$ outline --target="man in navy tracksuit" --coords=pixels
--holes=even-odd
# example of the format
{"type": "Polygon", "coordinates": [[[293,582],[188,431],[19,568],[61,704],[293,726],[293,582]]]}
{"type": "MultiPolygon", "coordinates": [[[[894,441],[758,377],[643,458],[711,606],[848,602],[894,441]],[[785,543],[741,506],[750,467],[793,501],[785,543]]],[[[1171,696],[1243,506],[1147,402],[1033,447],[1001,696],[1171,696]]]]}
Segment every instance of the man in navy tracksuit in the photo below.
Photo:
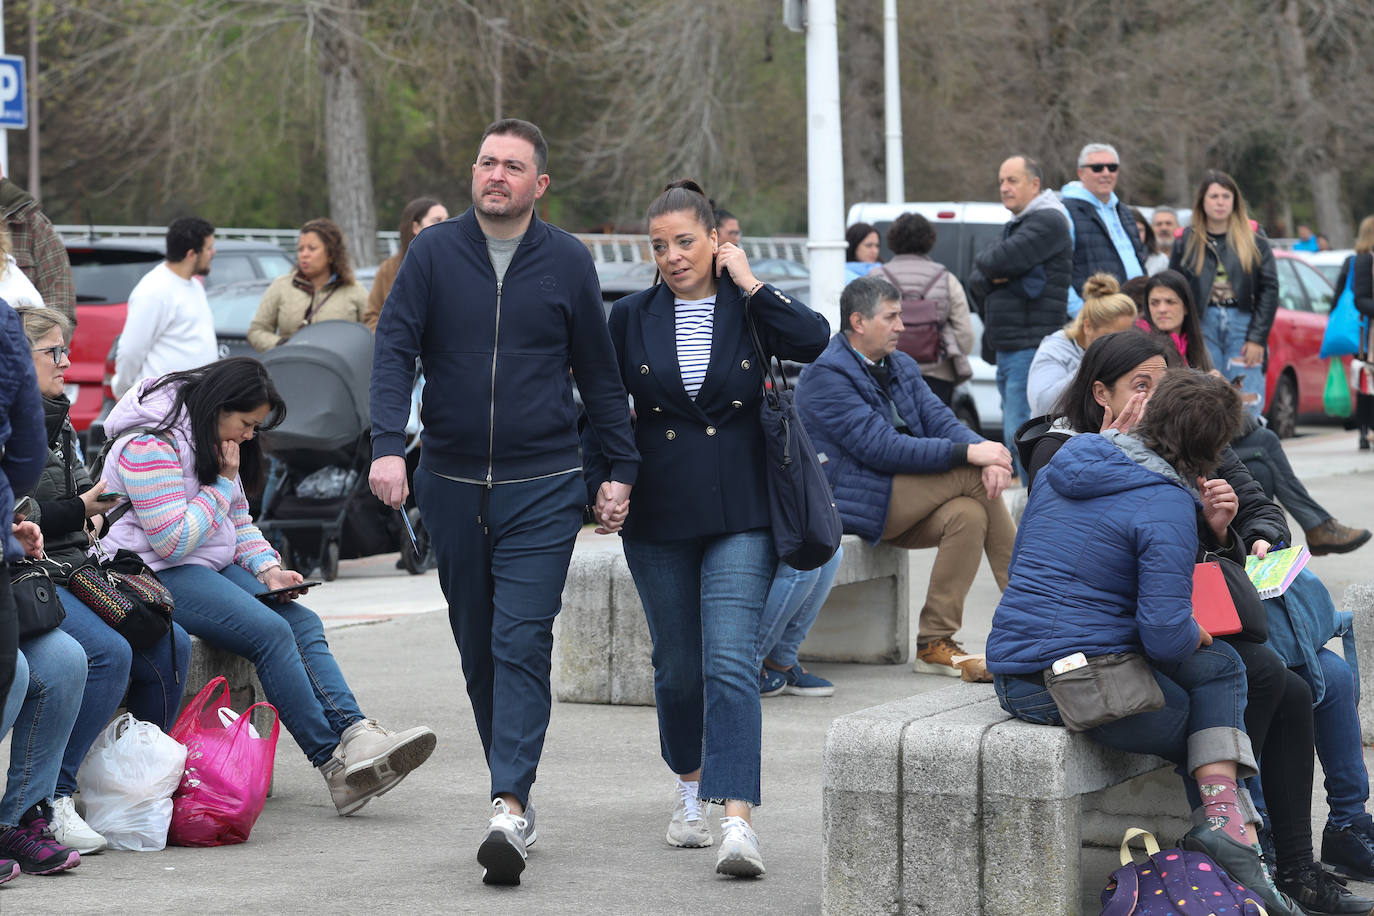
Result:
{"type": "Polygon", "coordinates": [[[373,492],[389,506],[401,508],[407,495],[403,441],[417,354],[426,374],[423,451],[414,482],[418,504],[431,538],[470,697],[490,770],[493,814],[477,855],[487,883],[517,884],[536,833],[529,797],[549,720],[552,628],[586,499],[569,369],[574,373],[591,422],[610,461],[610,473],[597,498],[597,519],[612,530],[624,519],[639,463],[627,403],[602,307],[598,279],[588,250],[572,236],[533,217],[533,205],[548,187],[546,143],[535,124],[508,118],[486,128],[473,170],[472,210],[427,228],[413,240],[377,324],[371,395],[373,458],[370,479],[373,492]]]}

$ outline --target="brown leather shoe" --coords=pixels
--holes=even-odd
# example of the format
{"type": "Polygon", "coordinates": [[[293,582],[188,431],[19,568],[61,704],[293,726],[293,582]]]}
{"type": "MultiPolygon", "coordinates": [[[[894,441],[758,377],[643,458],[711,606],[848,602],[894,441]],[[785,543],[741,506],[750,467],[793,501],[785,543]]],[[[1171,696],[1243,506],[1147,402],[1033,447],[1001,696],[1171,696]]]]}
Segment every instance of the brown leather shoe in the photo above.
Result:
{"type": "Polygon", "coordinates": [[[1335,553],[1347,553],[1360,547],[1370,540],[1371,534],[1370,530],[1350,528],[1339,523],[1333,518],[1329,518],[1320,525],[1305,532],[1309,551],[1314,557],[1335,553]]]}

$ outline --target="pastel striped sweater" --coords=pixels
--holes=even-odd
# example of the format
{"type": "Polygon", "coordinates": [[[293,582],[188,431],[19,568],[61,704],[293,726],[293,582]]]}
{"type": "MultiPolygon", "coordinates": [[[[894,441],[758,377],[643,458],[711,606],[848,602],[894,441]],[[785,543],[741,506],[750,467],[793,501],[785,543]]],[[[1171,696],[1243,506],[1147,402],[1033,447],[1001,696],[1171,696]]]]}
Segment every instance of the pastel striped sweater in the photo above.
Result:
{"type": "Polygon", "coordinates": [[[202,487],[189,499],[181,463],[173,446],[153,434],[132,437],[120,452],[117,463],[119,475],[132,504],[132,511],[153,549],[164,562],[161,566],[178,566],[227,522],[235,532],[233,561],[256,575],[281,562],[279,556],[253,523],[246,499],[232,480],[219,476],[213,485],[202,487]]]}

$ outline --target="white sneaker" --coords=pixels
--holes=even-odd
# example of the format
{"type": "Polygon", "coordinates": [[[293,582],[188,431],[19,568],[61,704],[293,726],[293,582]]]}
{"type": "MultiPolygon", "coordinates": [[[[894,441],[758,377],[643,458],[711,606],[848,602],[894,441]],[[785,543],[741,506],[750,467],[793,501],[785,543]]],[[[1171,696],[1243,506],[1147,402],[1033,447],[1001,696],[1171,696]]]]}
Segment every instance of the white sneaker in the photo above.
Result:
{"type": "Polygon", "coordinates": [[[68,796],[54,799],[52,803],[52,815],[49,822],[50,830],[58,843],[76,849],[80,855],[90,855],[104,851],[107,847],[106,839],[90,827],[77,812],[73,798],[68,796]]]}
{"type": "Polygon", "coordinates": [[[703,805],[698,796],[699,782],[688,782],[678,779],[674,791],[674,809],[667,832],[666,840],[672,846],[686,848],[699,848],[711,846],[714,841],[705,818],[705,810],[710,805],[703,805]]]}
{"type": "Polygon", "coordinates": [[[504,799],[498,798],[493,801],[493,813],[486,833],[477,853],[478,862],[484,869],[482,879],[484,883],[518,885],[527,859],[527,846],[534,838],[532,819],[512,813],[504,799]]]}
{"type": "Polygon", "coordinates": [[[722,840],[716,866],[717,873],[739,877],[759,877],[765,873],[756,833],[744,819],[733,815],[721,818],[722,840]]]}

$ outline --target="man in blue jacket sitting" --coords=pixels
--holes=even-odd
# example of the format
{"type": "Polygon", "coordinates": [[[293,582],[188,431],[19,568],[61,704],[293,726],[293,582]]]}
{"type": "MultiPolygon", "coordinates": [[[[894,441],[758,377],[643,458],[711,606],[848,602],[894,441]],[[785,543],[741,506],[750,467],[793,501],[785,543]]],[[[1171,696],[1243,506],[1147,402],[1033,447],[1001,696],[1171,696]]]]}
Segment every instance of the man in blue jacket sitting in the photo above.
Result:
{"type": "Polygon", "coordinates": [[[802,419],[821,458],[846,530],[875,544],[882,540],[904,549],[938,547],[919,624],[916,672],[958,675],[967,681],[991,681],[980,657],[968,655],[953,637],[961,626],[964,603],[977,573],[981,552],[986,554],[999,587],[1004,589],[1016,531],[1000,495],[1012,478],[1011,455],[1002,443],[990,442],[965,427],[925,383],[914,359],[895,348],[902,330],[900,292],[885,280],[870,276],[852,281],[841,294],[841,332],[835,335],[822,355],[802,372],[796,399],[802,419]]]}

